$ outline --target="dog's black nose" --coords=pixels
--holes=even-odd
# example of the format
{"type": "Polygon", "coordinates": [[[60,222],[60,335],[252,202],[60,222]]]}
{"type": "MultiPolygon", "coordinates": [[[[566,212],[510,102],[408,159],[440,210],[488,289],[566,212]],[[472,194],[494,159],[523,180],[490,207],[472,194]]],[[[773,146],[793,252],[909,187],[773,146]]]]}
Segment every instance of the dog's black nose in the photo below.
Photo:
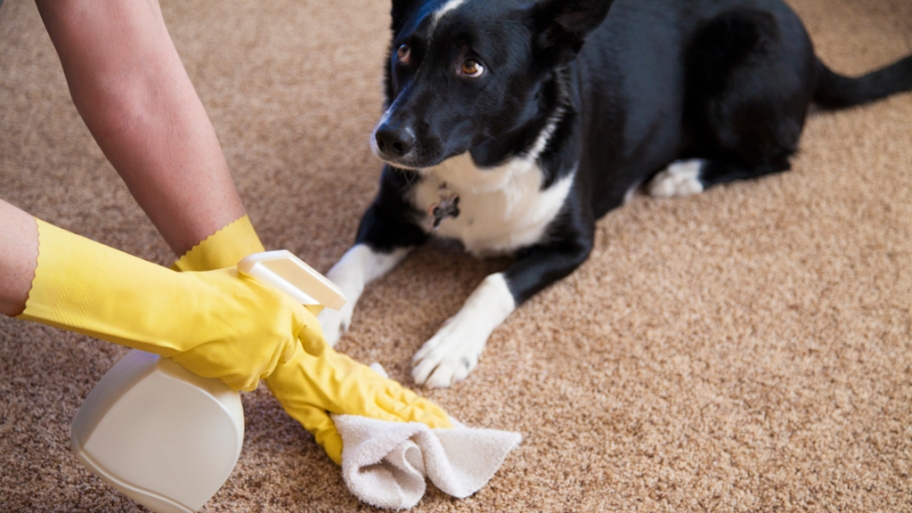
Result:
{"type": "Polygon", "coordinates": [[[400,157],[410,152],[414,146],[416,138],[413,130],[408,127],[396,128],[387,123],[383,123],[377,130],[375,134],[376,142],[378,149],[384,154],[393,157],[400,157]]]}

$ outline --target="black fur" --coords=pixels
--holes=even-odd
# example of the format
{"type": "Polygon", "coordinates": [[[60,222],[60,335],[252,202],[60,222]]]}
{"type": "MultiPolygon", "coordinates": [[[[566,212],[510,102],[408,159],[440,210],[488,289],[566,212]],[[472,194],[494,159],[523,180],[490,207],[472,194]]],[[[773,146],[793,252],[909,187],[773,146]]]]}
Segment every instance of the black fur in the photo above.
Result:
{"type": "Polygon", "coordinates": [[[393,0],[393,40],[387,69],[386,92],[389,115],[377,131],[399,150],[382,154],[389,164],[383,173],[380,192],[361,223],[357,240],[381,251],[422,244],[429,236],[419,221],[424,214],[408,201],[410,189],[423,178],[417,170],[469,151],[478,167],[491,167],[529,152],[547,123],[557,120],[557,125],[539,160],[546,188],[575,170],[575,181],[563,208],[539,242],[516,251],[517,262],[504,274],[517,305],[574,270],[591,252],[595,220],[622,204],[626,193],[678,159],[698,158],[707,161],[699,176],[704,187],[788,170],[812,101],[825,108],[849,107],[912,89],[912,56],[856,80],[837,75],[821,63],[800,20],[785,3],[779,0],[543,0],[531,2],[469,0],[439,23],[430,41],[426,35],[443,0],[393,0]],[[485,65],[487,74],[472,80],[456,73],[464,59],[476,59],[485,65]],[[408,63],[398,61],[397,48],[408,44],[408,63]]]}
{"type": "Polygon", "coordinates": [[[874,101],[893,94],[903,92],[912,89],[912,55],[885,68],[878,70],[856,79],[841,76],[833,72],[818,60],[817,85],[815,92],[814,100],[819,106],[827,108],[842,108],[860,105],[874,101]]]}

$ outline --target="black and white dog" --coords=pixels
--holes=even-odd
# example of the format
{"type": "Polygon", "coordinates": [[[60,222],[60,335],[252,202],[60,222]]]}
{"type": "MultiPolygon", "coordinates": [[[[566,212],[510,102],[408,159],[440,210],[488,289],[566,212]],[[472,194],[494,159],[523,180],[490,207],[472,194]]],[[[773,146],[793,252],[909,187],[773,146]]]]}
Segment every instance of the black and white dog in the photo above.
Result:
{"type": "Polygon", "coordinates": [[[378,195],[362,219],[355,244],[327,274],[351,300],[343,312],[325,311],[320,317],[328,342],[335,343],[351,321],[353,308],[365,285],[388,272],[412,249],[434,236],[457,239],[474,255],[513,254],[517,261],[504,272],[487,276],[457,313],[414,356],[415,383],[444,388],[465,378],[476,365],[490,334],[520,304],[583,264],[592,249],[595,222],[642,185],[654,197],[691,195],[720,184],[788,170],[811,103],[830,109],[857,105],[912,88],[912,56],[857,80],[833,74],[815,55],[811,41],[796,14],[782,0],[392,0],[392,44],[386,80],[387,109],[373,132],[372,149],[385,163],[378,195]]]}

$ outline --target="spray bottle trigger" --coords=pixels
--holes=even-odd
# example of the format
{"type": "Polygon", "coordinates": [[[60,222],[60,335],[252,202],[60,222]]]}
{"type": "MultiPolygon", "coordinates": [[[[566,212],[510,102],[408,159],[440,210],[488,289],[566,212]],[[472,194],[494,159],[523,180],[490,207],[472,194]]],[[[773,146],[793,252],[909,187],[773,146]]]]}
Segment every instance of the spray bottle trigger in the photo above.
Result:
{"type": "Polygon", "coordinates": [[[339,288],[332,282],[287,250],[277,250],[250,255],[239,262],[237,266],[239,272],[264,284],[269,285],[289,295],[313,312],[315,307],[324,307],[339,311],[348,301],[339,288]]]}

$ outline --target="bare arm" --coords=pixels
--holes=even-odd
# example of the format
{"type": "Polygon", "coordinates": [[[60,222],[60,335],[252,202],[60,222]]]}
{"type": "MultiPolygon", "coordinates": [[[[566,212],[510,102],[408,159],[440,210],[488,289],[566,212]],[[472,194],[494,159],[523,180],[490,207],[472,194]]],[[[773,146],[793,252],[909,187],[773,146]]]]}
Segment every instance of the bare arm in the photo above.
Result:
{"type": "Polygon", "coordinates": [[[0,314],[15,316],[21,314],[24,309],[35,273],[38,254],[38,234],[36,220],[31,216],[0,199],[0,314]]]}
{"type": "Polygon", "coordinates": [[[211,123],[189,79],[166,28],[158,2],[154,0],[36,0],[39,11],[60,58],[74,103],[101,148],[140,205],[176,254],[182,255],[196,244],[245,213],[211,123]]]}

